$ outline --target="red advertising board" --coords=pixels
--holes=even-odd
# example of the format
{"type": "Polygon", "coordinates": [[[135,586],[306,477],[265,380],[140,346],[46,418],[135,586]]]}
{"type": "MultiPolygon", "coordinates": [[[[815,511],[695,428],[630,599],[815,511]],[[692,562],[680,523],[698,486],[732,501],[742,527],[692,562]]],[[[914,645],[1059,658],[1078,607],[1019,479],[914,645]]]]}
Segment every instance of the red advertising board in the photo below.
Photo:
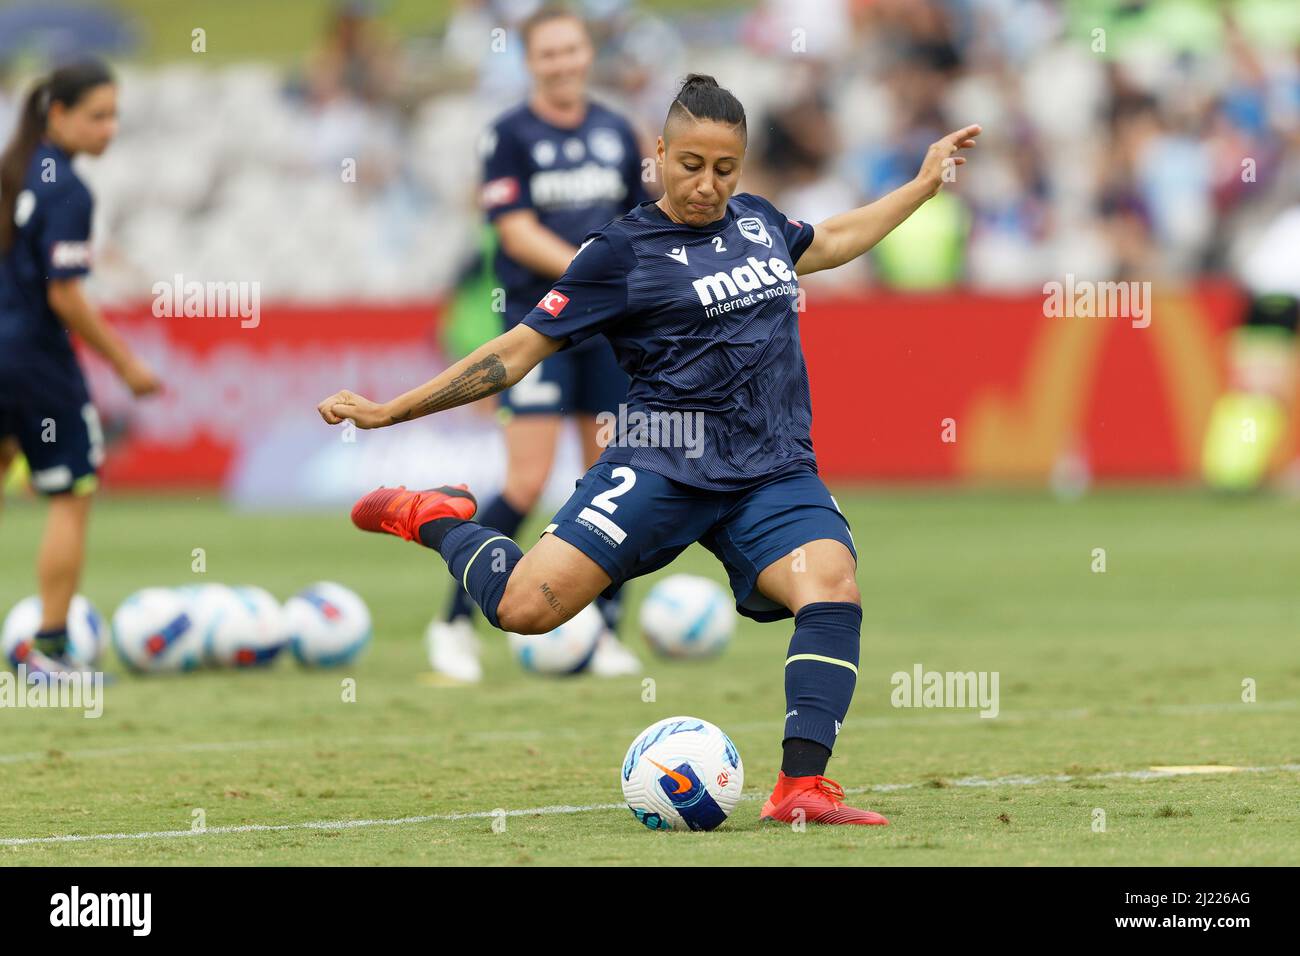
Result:
{"type": "MultiPolygon", "coordinates": [[[[1040,480],[1064,454],[1081,455],[1097,478],[1174,478],[1196,474],[1201,431],[1223,380],[1223,334],[1240,316],[1241,296],[1232,287],[1211,285],[1189,290],[1154,290],[1148,325],[1117,318],[1047,316],[1042,295],[888,294],[846,297],[810,296],[800,319],[814,402],[814,440],[823,472],[830,480],[989,479],[1040,480]]],[[[220,484],[245,445],[273,428],[315,428],[314,404],[340,386],[385,399],[421,383],[446,364],[435,343],[440,304],[427,302],[398,306],[264,306],[256,328],[244,328],[238,319],[155,318],[147,305],[112,312],[111,319],[161,372],[169,387],[163,397],[133,404],[105,368],[90,360],[92,389],[107,418],[123,426],[103,472],[107,487],[220,484]]]]}

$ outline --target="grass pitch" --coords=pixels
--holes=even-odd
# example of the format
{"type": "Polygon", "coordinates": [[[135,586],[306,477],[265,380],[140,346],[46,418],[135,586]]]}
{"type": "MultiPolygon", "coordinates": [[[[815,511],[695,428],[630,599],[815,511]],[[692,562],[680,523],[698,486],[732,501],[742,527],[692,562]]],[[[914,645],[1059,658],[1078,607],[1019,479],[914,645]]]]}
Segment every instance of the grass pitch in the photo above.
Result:
{"type": "MultiPolygon", "coordinates": [[[[631,584],[625,630],[655,682],[656,700],[644,703],[641,678],[548,680],[519,672],[498,635],[483,627],[488,678],[480,688],[448,686],[430,680],[420,635],[452,583],[435,554],[351,529],[344,508],[328,514],[244,515],[207,498],[104,499],[95,515],[85,592],[107,616],[124,596],[141,586],[194,583],[191,549],[205,548],[208,580],[261,584],[282,598],[315,579],[335,579],[358,590],[371,606],[377,635],[366,658],[342,671],[306,672],[287,659],[267,671],[122,678],[108,688],[101,720],[66,711],[0,709],[0,863],[19,864],[1244,864],[1300,864],[1300,585],[1295,574],[1296,503],[1270,499],[1226,501],[1170,490],[1105,491],[1071,505],[1035,495],[837,490],[858,542],[865,617],[859,688],[829,771],[864,805],[890,817],[888,828],[760,827],[757,813],[777,771],[783,707],[782,666],[791,625],[742,623],[726,655],[705,663],[665,662],[652,657],[635,631],[636,604],[653,578],[631,584]],[[729,731],[744,759],[746,799],[722,829],[711,834],[651,833],[620,804],[618,769],[631,738],[654,720],[680,712],[705,717],[729,731]],[[998,671],[1001,713],[987,720],[974,711],[891,707],[891,674],[919,665],[930,671],[998,671]],[[1152,766],[1217,766],[1237,770],[1153,775],[1152,766]],[[356,679],[356,703],[342,702],[341,681],[356,679]],[[1254,681],[1256,702],[1242,702],[1245,680],[1254,681]],[[1095,572],[1097,548],[1105,549],[1105,573],[1095,572]],[[208,831],[191,834],[199,810],[208,831]]],[[[12,501],[0,519],[0,611],[33,590],[32,561],[44,512],[38,504],[12,501]]],[[[724,579],[710,555],[695,547],[666,572],[688,570],[724,579]]]]}

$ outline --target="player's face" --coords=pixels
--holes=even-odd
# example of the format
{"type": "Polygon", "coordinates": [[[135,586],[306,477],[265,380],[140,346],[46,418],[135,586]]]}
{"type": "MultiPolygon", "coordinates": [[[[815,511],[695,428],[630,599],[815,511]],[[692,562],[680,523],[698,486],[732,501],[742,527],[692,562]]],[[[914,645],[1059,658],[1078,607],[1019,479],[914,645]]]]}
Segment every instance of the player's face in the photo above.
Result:
{"type": "Polygon", "coordinates": [[[55,101],[51,106],[48,123],[52,137],[57,144],[73,153],[85,153],[96,156],[100,155],[107,149],[117,132],[117,91],[115,85],[106,83],[89,89],[71,108],[55,101]]]}
{"type": "Polygon", "coordinates": [[[594,59],[593,49],[584,27],[577,19],[566,17],[545,22],[537,26],[530,35],[527,63],[537,93],[545,99],[560,105],[567,105],[585,98],[588,75],[594,59]]]}
{"type": "Polygon", "coordinates": [[[735,127],[709,120],[683,123],[673,131],[671,142],[667,144],[662,136],[658,140],[657,153],[665,189],[661,206],[674,220],[694,226],[703,226],[721,219],[741,174],[745,149],[744,138],[735,127]]]}

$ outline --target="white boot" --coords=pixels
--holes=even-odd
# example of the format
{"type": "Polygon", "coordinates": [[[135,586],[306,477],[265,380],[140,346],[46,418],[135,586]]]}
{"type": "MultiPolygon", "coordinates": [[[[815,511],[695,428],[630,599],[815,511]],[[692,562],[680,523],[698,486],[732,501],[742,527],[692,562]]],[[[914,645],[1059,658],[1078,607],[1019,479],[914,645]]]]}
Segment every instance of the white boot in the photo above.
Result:
{"type": "Polygon", "coordinates": [[[635,675],[641,672],[642,666],[638,657],[634,654],[609,630],[603,630],[600,636],[589,666],[591,673],[601,677],[611,677],[635,675]]]}
{"type": "Polygon", "coordinates": [[[482,668],[479,657],[481,648],[470,619],[465,617],[459,617],[450,622],[437,618],[432,621],[426,631],[425,639],[430,664],[434,671],[466,683],[479,683],[482,679],[482,668]]]}

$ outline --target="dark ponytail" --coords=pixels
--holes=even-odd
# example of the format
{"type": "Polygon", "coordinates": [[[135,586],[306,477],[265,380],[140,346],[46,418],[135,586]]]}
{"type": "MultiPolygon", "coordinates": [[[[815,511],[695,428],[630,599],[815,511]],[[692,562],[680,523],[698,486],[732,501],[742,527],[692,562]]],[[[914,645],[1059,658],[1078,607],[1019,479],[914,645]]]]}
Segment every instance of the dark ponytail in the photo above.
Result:
{"type": "Polygon", "coordinates": [[[111,71],[101,62],[92,60],[60,68],[33,88],[24,102],[16,130],[0,157],[0,254],[7,253],[12,246],[16,233],[15,214],[17,199],[23,187],[28,167],[45,134],[50,107],[55,101],[73,108],[90,89],[115,82],[111,71]]]}
{"type": "Polygon", "coordinates": [[[665,128],[685,118],[695,121],[710,120],[737,127],[743,138],[747,138],[746,116],[742,103],[728,90],[720,87],[712,76],[700,74],[690,74],[684,80],[668,111],[665,128]]]}

